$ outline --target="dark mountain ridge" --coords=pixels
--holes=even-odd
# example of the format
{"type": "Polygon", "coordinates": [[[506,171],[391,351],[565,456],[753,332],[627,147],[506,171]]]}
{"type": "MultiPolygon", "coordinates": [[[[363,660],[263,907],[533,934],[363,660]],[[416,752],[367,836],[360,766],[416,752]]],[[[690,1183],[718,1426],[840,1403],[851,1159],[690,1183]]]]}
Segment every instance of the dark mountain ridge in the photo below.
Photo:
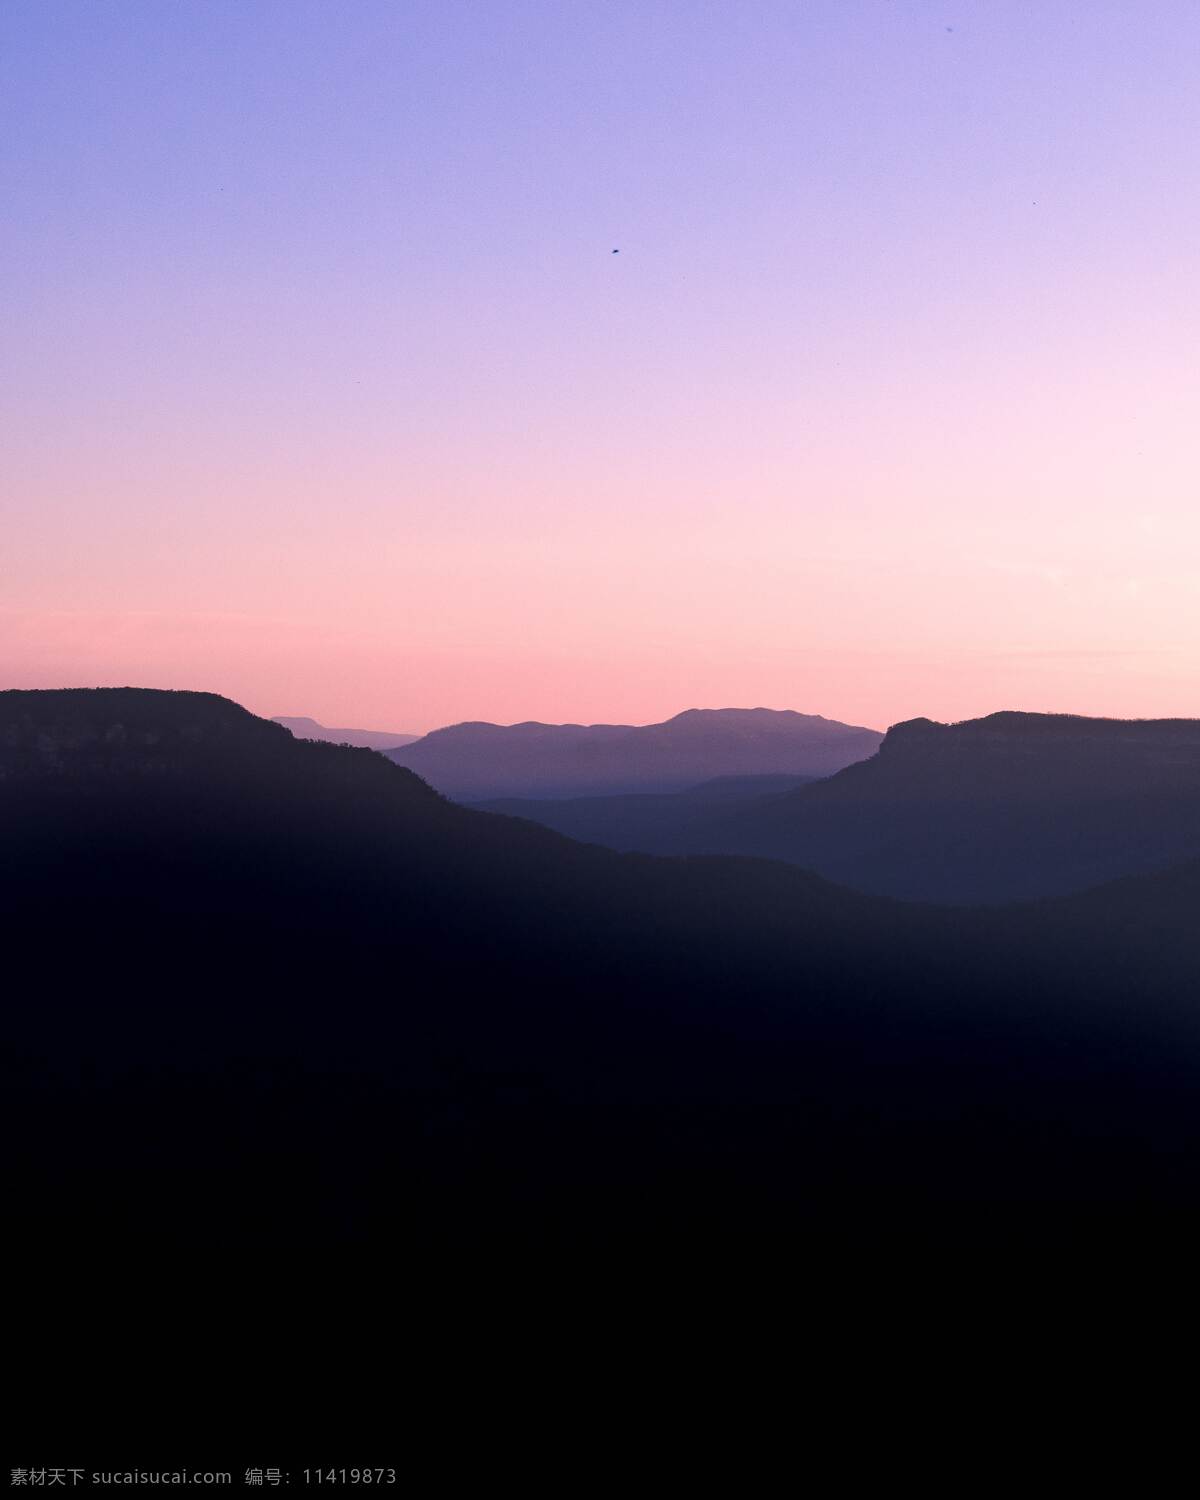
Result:
{"type": "Polygon", "coordinates": [[[1007,712],[948,726],[917,719],[891,729],[875,758],[769,803],[737,809],[722,826],[710,829],[714,849],[787,858],[858,888],[914,899],[966,902],[1026,899],[1078,890],[1129,874],[1146,873],[1200,853],[1200,720],[1127,721],[1007,712]]]}
{"type": "Polygon", "coordinates": [[[287,731],[215,694],[115,688],[46,691],[0,690],[0,777],[85,774],[101,771],[151,773],[206,763],[232,748],[237,755],[262,749],[279,750],[288,737],[287,731]]]}
{"type": "MultiPolygon", "coordinates": [[[[944,784],[955,793],[971,795],[991,786],[1010,794],[1040,798],[1080,789],[1128,791],[1132,782],[1171,789],[1200,789],[1200,719],[1121,720],[1005,711],[974,720],[943,725],[927,719],[908,720],[889,729],[879,749],[880,761],[898,785],[901,767],[907,784],[944,784]]],[[[882,787],[879,775],[858,785],[882,787]]]]}
{"type": "Polygon", "coordinates": [[[21,1142],[14,1189],[23,1210],[23,1245],[170,1246],[169,1263],[206,1245],[373,1246],[401,1277],[414,1258],[608,1250],[760,1266],[769,1252],[797,1271],[827,1250],[879,1254],[957,1244],[1084,1242],[1121,1224],[1139,1237],[1187,1230],[1200,1194],[1200,1030],[1197,1015],[1199,866],[1058,903],[959,913],[854,894],[790,867],[750,859],[659,859],[579,846],[531,823],[461,809],[373,752],[295,739],[218,698],[102,690],[90,695],[0,694],[0,919],[9,983],[7,1097],[21,1142]]]}
{"type": "Polygon", "coordinates": [[[437,730],[389,757],[419,773],[454,800],[477,802],[502,797],[548,797],[678,791],[721,776],[775,775],[822,776],[874,752],[881,738],[877,732],[811,715],[760,709],[688,710],[663,723],[645,726],[464,723],[437,730]]]}

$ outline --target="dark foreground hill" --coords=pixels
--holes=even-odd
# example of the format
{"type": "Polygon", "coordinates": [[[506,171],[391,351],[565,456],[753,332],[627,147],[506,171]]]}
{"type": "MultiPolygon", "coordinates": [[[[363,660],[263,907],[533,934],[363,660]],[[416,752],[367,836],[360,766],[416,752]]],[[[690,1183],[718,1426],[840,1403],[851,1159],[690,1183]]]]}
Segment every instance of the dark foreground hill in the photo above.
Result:
{"type": "Polygon", "coordinates": [[[412,743],[418,739],[417,735],[387,731],[324,726],[310,717],[274,716],[272,721],[285,727],[297,738],[315,740],[383,751],[412,743]]]}
{"type": "Polygon", "coordinates": [[[768,792],[706,809],[682,800],[653,808],[644,800],[619,806],[585,798],[542,806],[507,804],[501,810],[535,818],[567,834],[614,847],[664,853],[724,853],[784,859],[861,890],[908,899],[961,903],[990,903],[1063,894],[1130,874],[1147,873],[1200,854],[1200,720],[1116,721],[1053,715],[1002,713],[950,726],[919,719],[892,728],[875,756],[815,784],[786,793],[768,792]]]}
{"type": "Polygon", "coordinates": [[[1200,1178],[1199,868],[1123,884],[1068,902],[956,914],[849,893],[793,868],[745,859],[655,859],[580,846],[530,823],[460,809],[376,753],[300,740],[216,697],[122,691],[0,694],[0,905],[6,973],[8,1078],[23,1244],[176,1266],[201,1253],[264,1247],[285,1258],[348,1246],[385,1254],[395,1284],[410,1285],[411,1268],[598,1255],[608,1269],[655,1260],[725,1278],[773,1259],[802,1280],[824,1256],[952,1258],[967,1247],[1180,1243],[1194,1229],[1200,1178]]]}
{"type": "Polygon", "coordinates": [[[464,803],[511,797],[553,798],[634,793],[672,793],[718,777],[766,775],[825,776],[873,753],[882,737],[875,731],[800,713],[760,709],[688,710],[663,723],[644,726],[463,723],[439,730],[391,755],[391,759],[414,770],[444,794],[464,803]]]}

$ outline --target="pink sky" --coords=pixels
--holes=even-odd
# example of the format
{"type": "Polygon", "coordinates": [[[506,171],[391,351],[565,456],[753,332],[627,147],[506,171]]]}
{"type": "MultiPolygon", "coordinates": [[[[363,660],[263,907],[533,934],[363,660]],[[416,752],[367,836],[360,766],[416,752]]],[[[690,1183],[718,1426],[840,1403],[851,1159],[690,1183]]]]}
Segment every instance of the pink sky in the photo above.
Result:
{"type": "Polygon", "coordinates": [[[1140,716],[1200,714],[1199,278],[1200,14],[1192,4],[1106,5],[898,7],[862,0],[798,5],[558,6],[322,5],[200,6],[93,10],[12,0],[0,54],[21,131],[5,145],[6,200],[19,228],[3,268],[16,312],[7,333],[0,575],[0,687],[123,684],[217,690],[260,712],[417,733],[462,718],[651,722],[692,706],[785,706],[878,727],[919,714],[950,720],[1010,708],[1140,716]]]}

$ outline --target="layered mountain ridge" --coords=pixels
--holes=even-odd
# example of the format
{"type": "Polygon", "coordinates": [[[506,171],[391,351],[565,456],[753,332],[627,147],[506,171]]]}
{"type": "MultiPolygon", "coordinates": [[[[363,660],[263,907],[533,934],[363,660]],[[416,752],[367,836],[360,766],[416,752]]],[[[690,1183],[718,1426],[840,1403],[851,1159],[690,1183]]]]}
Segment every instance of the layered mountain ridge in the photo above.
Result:
{"type": "Polygon", "coordinates": [[[22,1246],[77,1244],[177,1267],[209,1246],[271,1245],[288,1257],[335,1244],[379,1249],[399,1279],[427,1251],[422,1287],[455,1250],[470,1269],[514,1246],[518,1259],[585,1246],[609,1275],[612,1251],[758,1269],[774,1253],[796,1274],[821,1248],[867,1247],[870,1256],[958,1244],[1085,1242],[1115,1226],[1184,1225],[1200,1186],[1200,1025],[1186,1004],[1200,977],[1197,864],[1064,902],[968,913],[905,905],[840,889],[798,869],[753,859],[656,859],[581,846],[529,822],[464,810],[372,751],[300,740],[211,696],[113,692],[0,695],[0,931],[9,972],[5,1098],[21,1123],[12,1189],[23,1209],[22,1246]]]}
{"type": "Polygon", "coordinates": [[[876,731],[798,712],[757,709],[688,710],[662,723],[649,725],[548,725],[533,721],[507,726],[472,721],[440,729],[390,755],[395,762],[415,770],[444,794],[464,803],[513,796],[542,798],[639,792],[670,793],[719,777],[765,775],[825,776],[874,752],[882,738],[876,731]]]}
{"type": "Polygon", "coordinates": [[[710,812],[688,796],[665,808],[634,798],[605,810],[596,799],[491,803],[494,810],[537,819],[565,834],[628,850],[673,854],[697,853],[750,855],[786,860],[856,889],[905,899],[974,904],[1063,895],[1130,874],[1144,874],[1200,853],[1200,720],[1120,720],[1004,712],[952,725],[919,718],[891,727],[874,755],[792,791],[748,795],[710,812]]]}

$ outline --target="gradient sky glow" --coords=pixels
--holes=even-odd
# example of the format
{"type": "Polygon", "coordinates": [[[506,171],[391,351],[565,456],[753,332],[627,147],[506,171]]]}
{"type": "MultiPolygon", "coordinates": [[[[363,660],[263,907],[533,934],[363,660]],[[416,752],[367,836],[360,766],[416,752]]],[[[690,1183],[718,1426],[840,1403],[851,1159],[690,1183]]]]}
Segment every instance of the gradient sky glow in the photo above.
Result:
{"type": "Polygon", "coordinates": [[[783,706],[877,726],[920,714],[954,720],[1003,708],[1200,716],[1200,5],[1194,0],[105,0],[6,0],[0,11],[5,318],[0,487],[0,686],[135,685],[213,689],[257,711],[417,732],[463,718],[649,722],[692,706],[783,706]]]}

